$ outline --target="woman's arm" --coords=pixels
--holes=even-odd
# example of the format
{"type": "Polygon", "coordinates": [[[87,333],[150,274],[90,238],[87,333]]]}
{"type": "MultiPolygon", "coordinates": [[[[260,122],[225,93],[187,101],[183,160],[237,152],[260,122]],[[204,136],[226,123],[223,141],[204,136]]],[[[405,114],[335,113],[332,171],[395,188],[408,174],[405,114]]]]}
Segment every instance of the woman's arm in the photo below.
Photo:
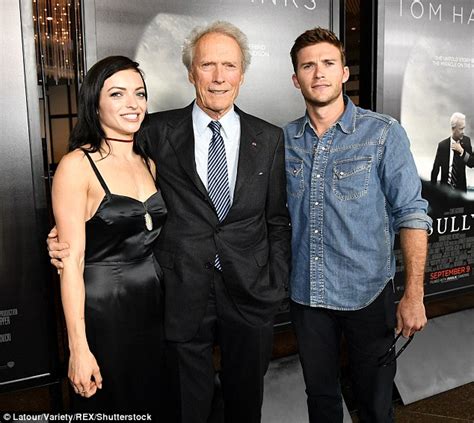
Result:
{"type": "Polygon", "coordinates": [[[99,368],[95,359],[89,348],[86,336],[84,313],[85,297],[85,289],[83,276],[84,268],[85,234],[85,226],[88,210],[88,193],[89,189],[88,176],[90,172],[89,164],[81,151],[75,151],[65,156],[61,161],[54,177],[52,192],[53,210],[57,226],[59,242],[68,242],[70,247],[69,256],[62,259],[63,269],[60,274],[62,303],[67,327],[70,355],[68,375],[76,393],[87,397],[92,396],[101,385],[102,381],[99,368]]]}

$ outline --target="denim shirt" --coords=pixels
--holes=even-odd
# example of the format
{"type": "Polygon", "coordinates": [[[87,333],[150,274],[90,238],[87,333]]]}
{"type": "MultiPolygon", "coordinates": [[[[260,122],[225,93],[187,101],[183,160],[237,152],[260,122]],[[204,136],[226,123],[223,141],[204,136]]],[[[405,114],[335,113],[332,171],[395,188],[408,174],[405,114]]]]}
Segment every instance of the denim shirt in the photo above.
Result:
{"type": "Polygon", "coordinates": [[[284,127],[288,203],[292,224],[292,266],[290,282],[291,300],[301,304],[339,310],[355,310],[365,307],[375,299],[395,273],[396,266],[393,250],[394,236],[402,228],[430,229],[432,221],[426,213],[428,204],[421,196],[421,184],[409,146],[407,135],[399,123],[391,117],[356,107],[349,98],[344,96],[345,110],[340,119],[319,138],[311,127],[308,114],[284,127]]]}

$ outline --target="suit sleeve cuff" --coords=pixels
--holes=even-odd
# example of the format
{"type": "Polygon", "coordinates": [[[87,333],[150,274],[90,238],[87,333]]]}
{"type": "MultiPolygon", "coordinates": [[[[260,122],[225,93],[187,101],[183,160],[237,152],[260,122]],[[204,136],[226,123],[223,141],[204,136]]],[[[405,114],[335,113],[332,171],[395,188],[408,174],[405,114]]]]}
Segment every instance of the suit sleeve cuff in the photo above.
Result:
{"type": "Polygon", "coordinates": [[[465,150],[464,151],[464,152],[462,156],[463,161],[466,163],[468,162],[471,155],[465,150]]]}

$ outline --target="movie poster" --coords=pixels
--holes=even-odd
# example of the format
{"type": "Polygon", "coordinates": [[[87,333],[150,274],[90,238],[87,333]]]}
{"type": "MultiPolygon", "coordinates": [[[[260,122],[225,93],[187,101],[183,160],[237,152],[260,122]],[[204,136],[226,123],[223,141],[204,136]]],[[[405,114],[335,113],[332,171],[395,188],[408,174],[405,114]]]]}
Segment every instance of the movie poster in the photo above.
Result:
{"type": "MultiPolygon", "coordinates": [[[[474,133],[474,3],[470,0],[387,0],[378,2],[379,13],[378,30],[377,109],[398,119],[406,130],[411,142],[411,147],[423,186],[423,195],[430,203],[429,213],[433,220],[433,230],[430,236],[430,246],[425,279],[425,293],[429,295],[474,287],[474,275],[472,269],[474,262],[474,156],[469,160],[459,160],[459,153],[455,152],[454,144],[458,142],[468,154],[472,152],[474,133]],[[457,124],[455,134],[451,127],[451,118],[454,113],[465,114],[465,125],[457,124]]],[[[403,269],[399,264],[396,277],[397,290],[401,293],[403,289],[403,269]]],[[[401,264],[401,254],[397,249],[397,262],[401,264]]]]}

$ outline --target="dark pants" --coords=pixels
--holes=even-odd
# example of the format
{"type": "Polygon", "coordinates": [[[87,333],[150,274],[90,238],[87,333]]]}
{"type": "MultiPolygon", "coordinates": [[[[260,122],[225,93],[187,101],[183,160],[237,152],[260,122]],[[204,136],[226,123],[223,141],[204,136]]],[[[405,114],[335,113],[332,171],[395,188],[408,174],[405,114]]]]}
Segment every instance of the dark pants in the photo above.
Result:
{"type": "Polygon", "coordinates": [[[218,343],[221,354],[221,381],[225,419],[225,423],[258,423],[261,419],[261,409],[263,398],[263,379],[270,362],[273,336],[273,321],[261,326],[251,326],[244,320],[228,295],[220,272],[215,270],[213,283],[207,306],[207,310],[196,335],[191,341],[179,343],[167,342],[167,363],[169,375],[171,405],[175,412],[171,421],[178,421],[182,423],[206,423],[210,414],[214,390],[215,372],[212,357],[213,346],[218,343]]]}
{"type": "Polygon", "coordinates": [[[395,362],[386,367],[379,367],[378,360],[390,347],[394,339],[394,329],[396,325],[396,313],[392,283],[388,283],[380,295],[369,305],[361,310],[351,311],[339,311],[301,305],[294,302],[291,303],[291,316],[296,332],[300,358],[302,365],[306,388],[309,419],[311,423],[329,422],[334,423],[343,421],[342,397],[339,378],[340,360],[340,348],[341,334],[346,338],[352,383],[359,415],[360,422],[393,422],[392,397],[392,389],[396,368],[395,362]]]}

